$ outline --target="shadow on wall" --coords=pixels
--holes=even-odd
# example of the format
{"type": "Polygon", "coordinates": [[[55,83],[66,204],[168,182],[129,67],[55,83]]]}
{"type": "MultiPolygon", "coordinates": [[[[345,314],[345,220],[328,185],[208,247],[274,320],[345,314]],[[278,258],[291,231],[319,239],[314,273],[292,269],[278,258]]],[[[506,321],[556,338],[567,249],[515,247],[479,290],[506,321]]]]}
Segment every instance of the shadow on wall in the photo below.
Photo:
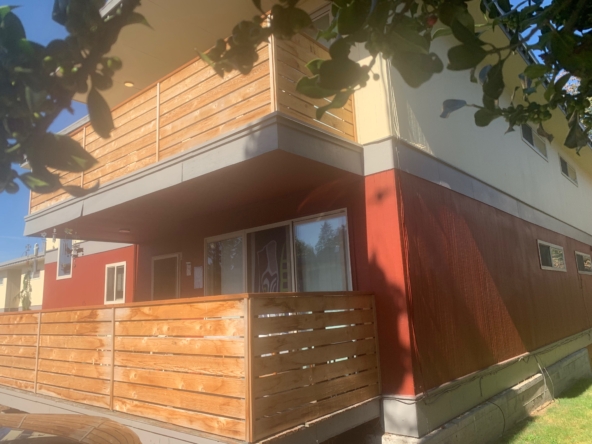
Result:
{"type": "Polygon", "coordinates": [[[419,391],[432,388],[449,381],[560,340],[589,328],[591,324],[587,315],[591,292],[588,277],[577,274],[574,252],[589,247],[464,196],[406,173],[400,173],[401,178],[410,287],[410,309],[416,346],[416,385],[419,391]],[[540,270],[536,239],[564,246],[568,272],[540,270]]]}

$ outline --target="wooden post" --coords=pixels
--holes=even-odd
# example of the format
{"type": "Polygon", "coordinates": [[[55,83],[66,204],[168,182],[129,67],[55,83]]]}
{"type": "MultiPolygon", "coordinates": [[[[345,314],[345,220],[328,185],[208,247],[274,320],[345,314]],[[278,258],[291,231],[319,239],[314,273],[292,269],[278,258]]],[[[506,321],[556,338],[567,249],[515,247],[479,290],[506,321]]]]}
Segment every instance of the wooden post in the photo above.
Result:
{"type": "Polygon", "coordinates": [[[375,295],[371,295],[374,325],[375,344],[376,352],[378,383],[379,395],[383,394],[382,393],[381,371],[381,367],[379,349],[379,345],[378,340],[379,342],[377,323],[377,315],[375,299],[375,295]]]}
{"type": "Polygon", "coordinates": [[[276,42],[272,35],[269,40],[268,48],[269,52],[269,73],[270,81],[271,113],[276,112],[278,108],[278,103],[277,94],[278,96],[276,77],[276,67],[275,50],[275,46],[276,42]]]}
{"type": "Polygon", "coordinates": [[[111,338],[111,361],[110,384],[110,392],[109,390],[110,398],[110,410],[113,411],[113,402],[114,380],[114,360],[115,338],[115,307],[112,307],[111,338]]]}
{"type": "Polygon", "coordinates": [[[39,360],[40,333],[41,319],[42,313],[40,312],[39,311],[38,318],[37,332],[36,347],[35,364],[34,385],[34,393],[37,393],[37,387],[39,360]]]}
{"type": "Polygon", "coordinates": [[[251,359],[252,355],[251,316],[251,298],[247,297],[245,301],[245,313],[244,317],[245,321],[245,397],[245,440],[249,443],[253,443],[254,429],[254,419],[252,415],[252,407],[253,403],[252,396],[252,366],[251,359]]]}
{"type": "MultiPolygon", "coordinates": [[[[86,151],[86,131],[87,125],[84,125],[83,128],[83,132],[82,137],[83,135],[82,142],[82,146],[86,151]]],[[[80,186],[83,187],[84,185],[84,171],[82,171],[81,174],[81,181],[80,186]]]]}
{"type": "Polygon", "coordinates": [[[156,150],[155,157],[157,163],[159,160],[159,154],[160,134],[160,81],[156,85],[156,143],[155,148],[156,150]]]}

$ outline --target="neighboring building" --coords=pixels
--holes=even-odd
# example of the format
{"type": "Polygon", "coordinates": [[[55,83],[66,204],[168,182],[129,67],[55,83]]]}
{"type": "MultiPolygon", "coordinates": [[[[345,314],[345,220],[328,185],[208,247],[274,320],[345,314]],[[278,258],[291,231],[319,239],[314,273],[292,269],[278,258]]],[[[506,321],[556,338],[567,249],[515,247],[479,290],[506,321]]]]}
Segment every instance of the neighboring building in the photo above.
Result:
{"type": "Polygon", "coordinates": [[[9,312],[22,310],[21,294],[24,289],[24,282],[25,275],[29,274],[31,310],[37,310],[41,308],[43,300],[44,277],[45,273],[44,266],[44,258],[43,254],[39,254],[36,247],[37,254],[29,255],[7,261],[0,263],[0,312],[9,312]]]}
{"type": "MultiPolygon", "coordinates": [[[[221,79],[200,60],[188,61],[196,46],[205,49],[239,20],[254,13],[249,3],[210,2],[210,14],[191,0],[177,1],[173,9],[153,1],[141,7],[156,30],[127,29],[113,50],[126,61],[107,97],[112,105],[116,128],[109,140],[100,139],[85,120],[64,130],[98,158],[100,164],[82,175],[68,174],[62,180],[88,186],[100,179],[99,191],[76,200],[63,193],[32,195],[26,235],[75,230],[86,251],[72,262],[59,248],[48,251],[47,269],[52,277],[47,281],[44,307],[70,307],[122,301],[143,302],[142,308],[117,311],[113,305],[86,324],[73,315],[75,327],[105,335],[94,348],[92,366],[85,361],[77,371],[100,378],[93,389],[46,377],[43,393],[193,428],[212,441],[229,431],[228,417],[271,423],[280,431],[283,422],[303,411],[299,424],[313,427],[313,420],[340,409],[321,410],[338,392],[361,421],[381,414],[387,443],[432,435],[433,442],[486,442],[578,377],[590,373],[588,347],[592,342],[592,206],[592,153],[586,148],[579,157],[561,145],[568,127],[560,110],[545,127],[556,136],[553,144],[539,138],[529,126],[505,135],[505,122],[496,121],[486,128],[476,128],[469,112],[458,112],[447,120],[439,119],[441,101],[451,98],[481,101],[481,89],[468,82],[468,73],[444,72],[418,90],[408,88],[395,70],[379,60],[380,81],[372,82],[342,109],[332,111],[320,122],[313,119],[316,107],[325,103],[296,94],[295,81],[308,73],[304,65],[314,57],[328,57],[325,48],[302,34],[289,42],[273,41],[259,50],[259,61],[249,76],[228,75],[221,79]],[[171,352],[150,348],[155,341],[189,354],[196,335],[208,342],[215,334],[198,328],[181,341],[173,338],[182,334],[155,319],[164,311],[180,332],[187,314],[174,312],[180,298],[270,292],[269,302],[290,291],[310,300],[332,291],[355,296],[357,291],[375,294],[380,358],[380,385],[366,381],[364,399],[335,391],[338,379],[322,379],[323,367],[376,355],[370,351],[331,356],[318,353],[315,363],[298,359],[320,349],[283,346],[286,353],[260,353],[251,362],[261,363],[271,356],[289,363],[279,371],[287,385],[303,378],[306,396],[287,390],[281,398],[302,404],[278,415],[272,404],[261,417],[244,413],[245,395],[236,411],[205,420],[187,396],[188,390],[202,391],[202,367],[181,378],[171,352]],[[178,398],[138,383],[143,371],[152,384],[181,391],[178,398]],[[95,242],[124,243],[129,245],[95,255],[95,242]],[[380,395],[382,410],[362,410],[358,402],[368,402],[380,395]],[[136,90],[126,90],[122,81],[135,82],[136,90]],[[138,371],[159,358],[167,362],[138,371]],[[125,286],[117,288],[118,277],[124,273],[125,286]],[[115,367],[116,372],[106,372],[106,361],[115,367]],[[111,333],[131,336],[115,341],[111,333]],[[154,323],[142,330],[138,321],[154,323]],[[206,421],[218,423],[216,433],[206,421]]],[[[317,312],[294,309],[294,320],[307,319],[306,335],[331,334],[317,312]]],[[[342,420],[317,426],[317,436],[327,438],[357,424],[342,420]]],[[[185,357],[188,368],[215,361],[209,354],[238,355],[212,347],[203,358],[185,357]]],[[[257,333],[236,329],[222,348],[238,338],[259,340],[257,333]]],[[[200,315],[232,324],[240,315],[207,314],[200,315]]],[[[444,55],[453,41],[442,38],[433,43],[437,52],[444,55]]],[[[310,0],[303,4],[312,11],[326,4],[310,0]]],[[[245,377],[239,368],[232,383],[244,385],[245,377]]],[[[522,63],[515,60],[508,70],[522,71],[522,63]]],[[[300,442],[314,442],[305,428],[300,442]]],[[[248,323],[266,317],[264,309],[248,323]]],[[[353,368],[347,377],[364,375],[353,368]]],[[[263,395],[256,405],[272,402],[263,395]]],[[[243,354],[234,363],[243,369],[243,354]]],[[[63,354],[64,363],[76,359],[63,354]]]]}
{"type": "Polygon", "coordinates": [[[43,293],[43,309],[52,309],[82,306],[94,306],[106,304],[132,302],[135,285],[135,268],[137,247],[129,244],[85,241],[66,239],[48,239],[46,241],[45,268],[46,272],[43,293]]]}

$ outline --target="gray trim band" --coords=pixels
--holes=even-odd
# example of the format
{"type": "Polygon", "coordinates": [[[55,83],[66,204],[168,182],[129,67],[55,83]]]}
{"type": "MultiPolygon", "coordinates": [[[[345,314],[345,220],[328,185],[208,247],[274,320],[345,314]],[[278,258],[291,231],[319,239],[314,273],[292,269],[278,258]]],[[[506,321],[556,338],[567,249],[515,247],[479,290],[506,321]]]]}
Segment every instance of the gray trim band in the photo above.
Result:
{"type": "Polygon", "coordinates": [[[101,186],[98,191],[84,198],[71,198],[29,215],[25,217],[25,235],[32,235],[79,218],[181,183],[212,172],[276,150],[288,152],[356,174],[363,175],[363,147],[275,112],[236,130],[218,137],[157,163],[148,166],[101,186]]]}
{"type": "Polygon", "coordinates": [[[464,195],[534,224],[579,241],[588,245],[592,245],[592,235],[533,207],[526,203],[517,199],[446,163],[430,155],[408,143],[395,137],[389,137],[366,145],[364,154],[365,160],[365,175],[370,175],[393,169],[401,170],[464,195]]]}

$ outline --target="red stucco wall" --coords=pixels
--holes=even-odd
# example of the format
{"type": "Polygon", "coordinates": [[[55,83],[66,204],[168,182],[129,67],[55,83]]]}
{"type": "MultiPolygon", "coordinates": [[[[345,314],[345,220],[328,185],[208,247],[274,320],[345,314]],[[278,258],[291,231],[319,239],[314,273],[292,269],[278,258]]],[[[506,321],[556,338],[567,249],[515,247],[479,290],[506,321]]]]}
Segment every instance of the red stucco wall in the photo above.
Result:
{"type": "Polygon", "coordinates": [[[135,245],[81,257],[74,259],[72,278],[56,280],[57,263],[45,263],[43,309],[64,308],[70,307],[104,305],[105,271],[105,265],[126,261],[126,302],[133,302],[135,279],[135,245]]]}
{"type": "Polygon", "coordinates": [[[530,223],[450,190],[406,173],[399,173],[401,188],[409,284],[410,314],[415,335],[416,361],[414,367],[416,390],[420,392],[451,380],[562,339],[591,327],[592,301],[592,276],[577,273],[574,251],[589,252],[590,246],[530,223]],[[563,246],[567,264],[567,272],[541,270],[539,263],[537,239],[563,246]]]}

